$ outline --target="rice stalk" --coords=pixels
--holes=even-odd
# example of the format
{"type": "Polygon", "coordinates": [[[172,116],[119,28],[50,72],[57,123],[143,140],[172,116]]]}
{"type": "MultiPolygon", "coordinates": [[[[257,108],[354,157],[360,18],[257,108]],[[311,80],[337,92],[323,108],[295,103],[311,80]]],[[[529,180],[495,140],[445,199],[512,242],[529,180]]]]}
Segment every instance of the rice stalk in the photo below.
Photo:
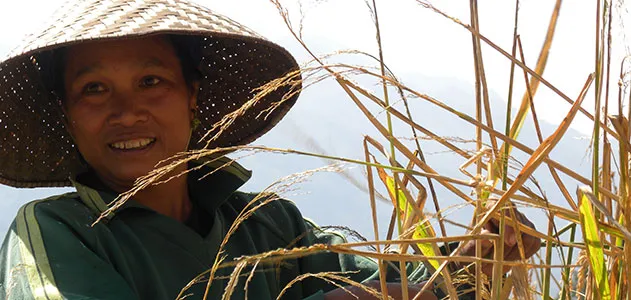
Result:
{"type": "MultiPolygon", "coordinates": [[[[562,98],[564,100],[574,106],[574,101],[549,82],[542,77],[535,71],[524,65],[504,50],[483,35],[476,31],[469,25],[463,23],[459,20],[450,16],[429,3],[421,0],[416,0],[421,6],[431,10],[461,26],[472,33],[480,37],[481,40],[511,61],[524,70],[535,79],[539,81],[562,98]]],[[[591,120],[594,121],[594,116],[580,106],[579,111],[591,120]]],[[[602,126],[606,131],[617,139],[619,137],[607,127],[602,126]]]]}
{"type": "MultiPolygon", "coordinates": [[[[345,50],[323,55],[317,55],[303,38],[303,26],[292,24],[289,13],[278,0],[270,0],[294,37],[311,57],[300,72],[293,72],[259,87],[250,101],[212,126],[204,137],[208,149],[187,152],[160,163],[153,172],[139,179],[135,188],[118,199],[111,210],[143,188],[162,183],[182,175],[172,173],[188,161],[204,158],[217,162],[226,152],[242,156],[265,152],[299,155],[365,167],[375,239],[338,245],[316,245],[283,249],[227,260],[225,255],[218,255],[212,268],[189,284],[207,283],[207,290],[220,269],[229,268],[233,271],[223,297],[228,298],[244,277],[246,287],[259,269],[278,264],[287,259],[301,257],[325,251],[371,257],[378,261],[381,278],[385,278],[387,263],[402,272],[407,264],[425,264],[434,271],[422,291],[439,281],[451,298],[458,296],[454,286],[464,282],[491,283],[488,291],[480,284],[475,285],[476,298],[508,299],[553,298],[553,285],[558,285],[560,299],[607,297],[630,300],[628,277],[631,272],[631,202],[629,194],[629,117],[623,115],[624,106],[631,102],[624,99],[628,76],[622,61],[618,94],[618,115],[609,116],[609,79],[612,49],[612,2],[598,1],[594,69],[576,99],[572,99],[543,77],[561,10],[561,0],[556,1],[536,66],[532,69],[528,68],[518,31],[519,1],[516,1],[511,55],[483,35],[479,25],[477,1],[471,0],[469,4],[471,24],[465,24],[428,3],[418,0],[418,4],[460,25],[471,35],[476,87],[475,112],[460,111],[447,103],[404,84],[385,64],[376,1],[367,2],[375,22],[378,56],[356,50],[345,50]],[[259,114],[258,118],[265,118],[299,89],[308,89],[328,79],[333,79],[361,114],[379,132],[378,136],[365,136],[363,140],[364,156],[358,159],[328,155],[322,148],[312,152],[263,146],[239,146],[211,150],[209,143],[228,131],[266,95],[281,88],[287,89],[289,96],[283,97],[259,114]],[[508,103],[504,133],[498,131],[492,121],[482,49],[483,44],[503,56],[511,65],[508,98],[512,101],[515,68],[520,68],[526,87],[516,114],[508,103]],[[591,168],[591,178],[583,177],[574,166],[567,166],[549,156],[579,113],[593,120],[591,168]],[[440,135],[420,122],[410,104],[422,102],[449,113],[453,121],[458,120],[475,127],[475,134],[457,140],[440,135]],[[549,137],[544,138],[534,103],[539,84],[545,86],[572,106],[564,120],[549,137]],[[425,158],[420,142],[426,139],[477,167],[472,175],[463,167],[463,176],[448,176],[436,171],[425,158]],[[377,190],[374,171],[389,195],[393,208],[393,218],[386,237],[380,237],[376,209],[377,190]],[[515,205],[540,209],[547,215],[547,228],[540,233],[516,221],[515,205]],[[549,200],[532,172],[545,167],[565,201],[549,200]],[[520,261],[504,261],[504,226],[511,226],[516,235],[520,261]],[[529,112],[539,144],[534,150],[517,139],[529,112]],[[539,237],[544,243],[543,251],[527,261],[521,233],[539,237]],[[454,221],[449,214],[466,205],[475,206],[474,219],[469,225],[454,221]],[[364,66],[332,61],[344,55],[354,55],[371,58],[376,66],[364,66]],[[437,182],[447,195],[461,203],[442,209],[438,204],[433,182],[437,182]],[[451,274],[445,266],[455,262],[476,265],[478,272],[451,274]],[[577,204],[567,188],[578,183],[592,187],[594,194],[582,193],[577,204]],[[593,80],[596,101],[593,115],[581,106],[593,80]],[[499,234],[479,234],[481,227],[492,218],[500,220],[499,234]],[[465,241],[476,241],[477,256],[465,257],[458,253],[465,241]],[[492,257],[480,257],[480,244],[484,239],[496,244],[492,257]],[[396,122],[412,129],[412,138],[395,136],[393,129],[396,122]],[[377,82],[384,92],[375,93],[356,82],[356,78],[377,82]],[[428,193],[420,178],[425,177],[434,201],[435,213],[425,211],[428,193]],[[460,246],[444,255],[437,250],[437,244],[460,241],[460,246]],[[444,223],[465,229],[472,234],[448,236],[444,223]],[[489,279],[480,271],[483,264],[493,265],[493,274],[489,279]],[[430,225],[430,221],[439,223],[443,234],[439,237],[430,225]],[[389,88],[396,89],[401,101],[396,102],[389,88]],[[502,278],[504,268],[513,268],[507,279],[502,278]],[[493,206],[482,205],[490,198],[498,198],[493,206]],[[514,158],[526,154],[528,160],[522,164],[514,158]],[[583,231],[583,241],[576,236],[576,225],[583,231]],[[559,264],[553,263],[554,250],[559,252],[559,264]],[[557,231],[559,221],[566,221],[570,224],[557,231]],[[461,140],[475,142],[468,150],[461,140]],[[367,105],[376,105],[380,112],[371,111],[367,105]],[[358,247],[374,247],[374,251],[362,251],[358,247]],[[538,279],[535,285],[528,280],[533,274],[538,279]],[[384,157],[388,162],[380,163],[377,157],[384,157]],[[466,189],[474,189],[473,195],[466,194],[466,189]],[[489,146],[482,143],[488,135],[489,146]],[[574,254],[581,251],[577,262],[574,254]],[[402,102],[406,111],[399,109],[402,102]],[[382,112],[386,121],[379,119],[382,112]]],[[[362,288],[340,273],[303,274],[284,288],[282,293],[305,278],[318,278],[340,288],[347,284],[362,288]]],[[[373,295],[386,298],[388,286],[382,279],[373,295]]],[[[260,205],[251,204],[240,216],[236,226],[260,205]]],[[[290,180],[274,188],[287,191],[296,181],[290,180]]],[[[407,286],[407,278],[403,275],[402,286],[407,286]]],[[[419,296],[404,294],[405,299],[419,296]]],[[[338,166],[329,169],[340,171],[338,166]]]]}

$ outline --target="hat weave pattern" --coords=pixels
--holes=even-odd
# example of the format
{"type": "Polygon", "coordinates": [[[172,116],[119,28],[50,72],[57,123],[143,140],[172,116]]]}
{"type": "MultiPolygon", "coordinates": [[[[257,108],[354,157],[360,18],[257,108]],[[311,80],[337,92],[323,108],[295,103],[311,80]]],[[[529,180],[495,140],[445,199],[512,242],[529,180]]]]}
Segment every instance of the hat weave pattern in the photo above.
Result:
{"type": "MultiPolygon", "coordinates": [[[[196,4],[178,0],[137,0],[133,1],[113,0],[70,1],[56,12],[52,20],[38,33],[27,36],[21,45],[15,48],[0,65],[0,183],[17,187],[60,186],[70,186],[68,178],[86,169],[72,141],[64,128],[60,99],[56,99],[41,78],[43,54],[59,48],[89,41],[118,39],[160,34],[184,35],[196,39],[195,47],[200,56],[198,68],[202,75],[198,97],[198,114],[201,124],[192,135],[195,142],[208,130],[225,115],[238,109],[255,95],[255,89],[272,80],[298,69],[298,65],[290,54],[280,46],[266,40],[255,32],[232,20],[196,4]]],[[[221,147],[246,144],[261,136],[275,125],[287,112],[296,101],[297,94],[274,110],[267,118],[257,117],[262,110],[292,91],[288,87],[278,89],[257,102],[255,106],[231,125],[229,129],[212,142],[211,147],[221,147]]],[[[206,145],[193,144],[196,149],[206,145]]]]}
{"type": "Polygon", "coordinates": [[[111,37],[122,37],[130,35],[141,35],[160,31],[181,30],[188,32],[205,31],[216,33],[234,34],[262,38],[258,34],[244,26],[224,16],[216,14],[209,10],[196,4],[182,1],[148,1],[144,0],[128,1],[118,1],[107,0],[103,1],[77,1],[69,2],[58,11],[53,18],[54,22],[48,24],[41,33],[28,36],[20,47],[13,50],[9,56],[19,55],[38,49],[42,49],[62,43],[111,37]]]}

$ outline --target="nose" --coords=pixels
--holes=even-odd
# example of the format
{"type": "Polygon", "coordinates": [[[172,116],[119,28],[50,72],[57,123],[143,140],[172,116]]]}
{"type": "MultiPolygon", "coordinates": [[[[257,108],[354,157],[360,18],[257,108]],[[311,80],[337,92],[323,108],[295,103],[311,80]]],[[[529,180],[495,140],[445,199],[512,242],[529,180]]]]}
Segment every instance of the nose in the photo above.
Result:
{"type": "Polygon", "coordinates": [[[126,127],[131,127],[139,123],[143,123],[147,121],[149,117],[147,110],[141,105],[139,97],[135,96],[132,91],[128,92],[121,91],[113,94],[113,98],[111,102],[111,114],[108,121],[110,125],[116,125],[126,127]]]}

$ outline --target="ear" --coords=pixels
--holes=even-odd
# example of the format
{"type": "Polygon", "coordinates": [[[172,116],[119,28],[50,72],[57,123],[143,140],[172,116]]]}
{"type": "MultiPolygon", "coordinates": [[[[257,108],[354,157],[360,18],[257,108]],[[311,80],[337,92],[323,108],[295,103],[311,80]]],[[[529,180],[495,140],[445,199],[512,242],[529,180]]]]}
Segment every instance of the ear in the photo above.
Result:
{"type": "Polygon", "coordinates": [[[63,104],[61,104],[62,118],[62,122],[66,130],[66,132],[68,132],[72,140],[75,141],[74,134],[73,129],[74,131],[74,127],[68,117],[68,113],[65,105],[63,104]]]}
{"type": "Polygon", "coordinates": [[[195,117],[195,112],[194,112],[197,108],[197,99],[199,92],[199,81],[195,80],[197,81],[192,82],[191,87],[191,89],[189,101],[190,119],[192,122],[195,117]]]}

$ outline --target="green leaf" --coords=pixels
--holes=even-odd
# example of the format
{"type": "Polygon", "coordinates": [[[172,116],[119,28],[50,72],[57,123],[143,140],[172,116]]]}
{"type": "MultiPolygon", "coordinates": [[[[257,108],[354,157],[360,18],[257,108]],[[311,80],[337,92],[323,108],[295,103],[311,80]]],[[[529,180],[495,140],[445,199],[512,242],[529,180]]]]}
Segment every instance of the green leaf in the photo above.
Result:
{"type": "Polygon", "coordinates": [[[405,219],[407,215],[407,217],[413,216],[413,208],[410,203],[407,199],[404,192],[402,191],[401,187],[395,189],[395,179],[388,175],[383,168],[377,168],[378,174],[382,182],[386,185],[388,192],[393,204],[394,205],[399,208],[399,216],[401,220],[405,219]]]}
{"type": "MultiPolygon", "coordinates": [[[[381,180],[386,186],[394,206],[398,203],[399,211],[399,215],[400,219],[408,218],[413,216],[414,212],[411,202],[407,200],[405,194],[400,187],[395,190],[395,181],[393,177],[387,175],[387,173],[381,168],[377,168],[378,173],[381,180]]],[[[434,230],[430,223],[426,220],[417,224],[412,236],[415,239],[436,237],[436,235],[434,230]]],[[[430,257],[439,256],[440,252],[436,243],[416,243],[424,256],[430,257]]],[[[434,259],[428,259],[430,264],[434,269],[432,272],[440,267],[440,263],[434,259]]],[[[425,216],[421,211],[420,219],[424,220],[425,216]]]]}
{"type": "Polygon", "coordinates": [[[611,299],[611,297],[607,271],[604,256],[603,246],[600,239],[598,226],[591,203],[588,197],[591,192],[588,188],[578,188],[579,206],[579,212],[581,227],[587,248],[588,255],[592,272],[594,276],[599,293],[600,299],[607,300],[611,299]]]}
{"type": "MultiPolygon", "coordinates": [[[[413,238],[416,239],[434,237],[435,233],[431,225],[428,221],[424,221],[424,222],[417,224],[415,230],[413,234],[413,238]]],[[[427,256],[432,257],[440,255],[436,250],[434,243],[417,243],[417,245],[423,254],[423,255],[427,256]]],[[[434,267],[434,271],[440,267],[440,263],[436,260],[432,259],[428,259],[429,263],[434,267]]]]}
{"type": "MultiPolygon", "coordinates": [[[[399,188],[397,191],[398,197],[396,197],[400,211],[401,214],[407,218],[413,216],[413,209],[410,203],[406,198],[404,192],[399,188]]],[[[388,176],[387,181],[387,185],[388,189],[390,192],[394,191],[395,187],[395,183],[393,178],[388,176]]],[[[394,202],[394,197],[393,200],[394,202]]]]}

